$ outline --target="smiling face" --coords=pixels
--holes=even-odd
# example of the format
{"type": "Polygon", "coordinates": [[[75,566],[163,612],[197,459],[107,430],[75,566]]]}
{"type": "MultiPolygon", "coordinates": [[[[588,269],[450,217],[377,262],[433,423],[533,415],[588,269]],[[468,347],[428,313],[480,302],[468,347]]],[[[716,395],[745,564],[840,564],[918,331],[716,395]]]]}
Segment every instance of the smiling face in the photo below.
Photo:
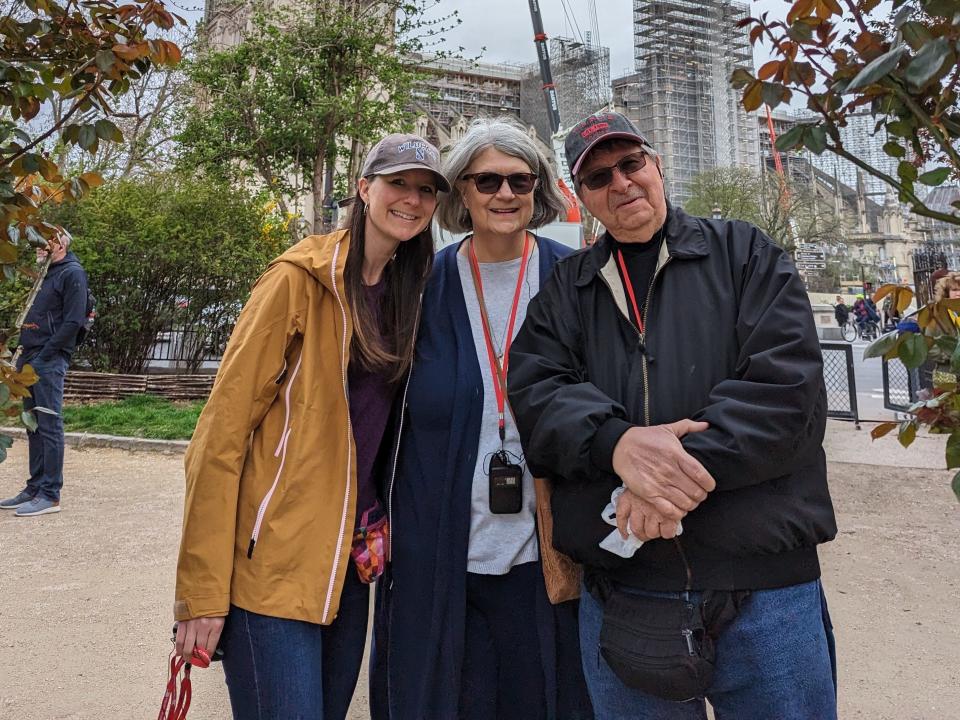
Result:
{"type": "MultiPolygon", "coordinates": [[[[649,158],[643,168],[627,176],[614,169],[611,183],[594,191],[583,185],[578,185],[578,195],[586,207],[619,242],[648,242],[665,222],[667,210],[659,158],[649,158]]],[[[641,150],[641,144],[628,142],[614,142],[608,145],[602,144],[590,152],[576,176],[581,178],[600,168],[613,166],[625,156],[641,150]]]]}
{"type": "MultiPolygon", "coordinates": [[[[515,194],[507,181],[503,182],[495,194],[485,194],[478,191],[472,179],[459,179],[459,184],[463,202],[470,215],[475,238],[479,243],[492,236],[503,237],[522,235],[530,222],[534,211],[534,190],[524,194],[515,194]]],[[[534,172],[524,160],[504,153],[496,148],[488,147],[474,157],[464,174],[492,172],[505,176],[515,173],[529,173],[534,172]]]]}
{"type": "Polygon", "coordinates": [[[436,176],[428,170],[414,169],[391,174],[379,175],[360,179],[358,187],[360,196],[367,206],[365,226],[366,238],[379,238],[389,242],[400,243],[417,236],[428,226],[437,204],[436,176]]]}

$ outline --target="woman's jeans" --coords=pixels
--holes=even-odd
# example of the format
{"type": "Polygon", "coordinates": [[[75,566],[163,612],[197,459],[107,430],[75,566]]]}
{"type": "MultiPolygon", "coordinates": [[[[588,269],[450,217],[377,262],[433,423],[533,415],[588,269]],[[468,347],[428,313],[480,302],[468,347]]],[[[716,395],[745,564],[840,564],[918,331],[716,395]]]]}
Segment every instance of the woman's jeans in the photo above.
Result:
{"type": "MultiPolygon", "coordinates": [[[[721,633],[716,646],[716,667],[713,681],[706,694],[718,720],[837,720],[834,640],[832,628],[820,580],[771,590],[753,591],[743,602],[739,615],[721,633]]],[[[684,702],[667,701],[625,686],[610,669],[598,650],[603,605],[584,588],[580,605],[580,633],[584,672],[597,720],[707,720],[703,698],[684,702]]],[[[630,590],[635,593],[671,597],[679,593],[648,593],[630,590]]],[[[701,593],[693,592],[690,596],[699,602],[701,593]]]]}
{"type": "Polygon", "coordinates": [[[336,620],[328,626],[261,615],[232,606],[225,624],[221,645],[224,651],[223,665],[235,720],[344,720],[357,683],[364,650],[369,609],[369,586],[361,583],[352,562],[348,567],[336,620]]]}

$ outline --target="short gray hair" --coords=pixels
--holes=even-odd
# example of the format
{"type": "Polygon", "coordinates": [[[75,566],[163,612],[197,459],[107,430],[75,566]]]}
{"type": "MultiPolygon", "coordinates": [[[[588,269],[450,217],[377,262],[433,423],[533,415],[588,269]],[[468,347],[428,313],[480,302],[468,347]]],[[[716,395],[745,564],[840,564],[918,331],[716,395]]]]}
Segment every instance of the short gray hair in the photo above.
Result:
{"type": "Polygon", "coordinates": [[[489,119],[481,118],[473,121],[462,139],[454,146],[443,163],[444,173],[451,183],[451,191],[441,195],[436,217],[440,226],[451,232],[470,232],[473,228],[472,221],[463,201],[459,186],[460,178],[478,154],[491,147],[507,155],[523,160],[538,177],[534,192],[534,209],[528,228],[538,228],[555,220],[569,208],[569,203],[557,186],[557,176],[549,161],[530,136],[511,119],[489,119]]]}

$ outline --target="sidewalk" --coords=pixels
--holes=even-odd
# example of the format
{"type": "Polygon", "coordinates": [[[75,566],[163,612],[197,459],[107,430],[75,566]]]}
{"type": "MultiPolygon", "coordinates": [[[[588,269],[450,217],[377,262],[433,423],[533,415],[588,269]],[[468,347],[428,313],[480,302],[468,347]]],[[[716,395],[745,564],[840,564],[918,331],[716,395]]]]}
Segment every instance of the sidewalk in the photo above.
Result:
{"type": "MultiPolygon", "coordinates": [[[[0,667],[8,668],[0,694],[0,716],[29,720],[60,718],[154,718],[163,690],[183,492],[182,456],[99,448],[67,449],[63,513],[39,518],[14,518],[12,512],[0,512],[0,550],[5,568],[0,577],[0,667]]],[[[960,620],[954,599],[960,595],[960,557],[956,551],[960,528],[960,507],[949,488],[950,471],[943,471],[942,438],[919,437],[914,447],[904,451],[892,436],[871,444],[868,426],[857,432],[851,423],[831,421],[827,430],[828,467],[840,531],[836,539],[821,549],[824,583],[838,640],[841,718],[869,720],[941,720],[956,716],[960,703],[960,671],[952,638],[960,636],[960,620]]],[[[194,674],[194,701],[189,720],[218,720],[230,716],[221,669],[194,674]]],[[[0,495],[19,489],[26,463],[26,444],[18,439],[0,469],[0,495]]],[[[368,718],[365,671],[347,720],[368,718]]]]}
{"type": "Polygon", "coordinates": [[[871,440],[870,431],[878,424],[874,422],[861,422],[861,429],[857,430],[852,422],[828,420],[824,445],[829,463],[853,463],[891,467],[942,470],[946,467],[944,454],[947,435],[931,435],[921,429],[912,445],[905,449],[898,443],[896,430],[877,440],[871,440]]]}

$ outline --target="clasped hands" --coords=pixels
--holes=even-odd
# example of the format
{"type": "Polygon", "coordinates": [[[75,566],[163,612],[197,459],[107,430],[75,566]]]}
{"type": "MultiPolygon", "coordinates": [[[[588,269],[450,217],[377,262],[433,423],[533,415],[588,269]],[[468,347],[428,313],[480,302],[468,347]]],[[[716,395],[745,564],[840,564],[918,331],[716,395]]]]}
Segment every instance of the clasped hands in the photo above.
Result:
{"type": "Polygon", "coordinates": [[[709,424],[685,419],[673,423],[649,427],[633,427],[623,434],[614,449],[612,460],[614,470],[626,488],[617,501],[616,512],[617,525],[622,537],[627,538],[629,529],[639,540],[646,541],[658,538],[670,539],[676,536],[678,524],[684,516],[696,508],[717,485],[700,462],[686,452],[679,440],[688,433],[705,431],[709,424]]]}

